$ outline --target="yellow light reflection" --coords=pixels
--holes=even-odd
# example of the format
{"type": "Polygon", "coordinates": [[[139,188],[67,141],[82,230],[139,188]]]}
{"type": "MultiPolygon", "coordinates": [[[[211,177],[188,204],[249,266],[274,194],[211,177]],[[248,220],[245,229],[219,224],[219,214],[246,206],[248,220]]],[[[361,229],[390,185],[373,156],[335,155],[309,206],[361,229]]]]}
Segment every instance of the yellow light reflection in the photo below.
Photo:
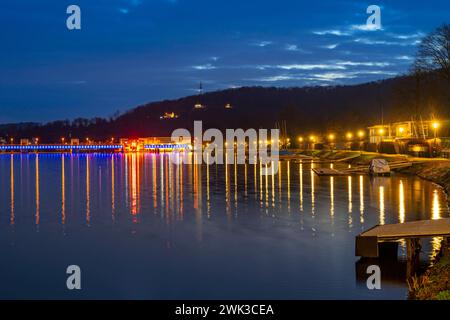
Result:
{"type": "Polygon", "coordinates": [[[363,185],[364,179],[362,175],[359,178],[359,185],[360,209],[360,223],[363,224],[364,222],[364,183],[363,185]]]}
{"type": "Polygon", "coordinates": [[[440,213],[439,198],[438,194],[438,190],[435,189],[433,192],[433,202],[432,215],[432,219],[435,220],[441,219],[440,213]]]}
{"type": "Polygon", "coordinates": [[[380,210],[379,221],[380,225],[384,225],[385,223],[385,205],[384,190],[384,186],[380,186],[379,189],[379,206],[380,210]]]}
{"type": "Polygon", "coordinates": [[[334,216],[334,177],[332,176],[330,176],[330,214],[333,219],[334,216]]]}
{"type": "Polygon", "coordinates": [[[303,211],[303,164],[304,163],[300,162],[299,167],[299,191],[300,211],[303,211]]]}
{"type": "Polygon", "coordinates": [[[312,215],[314,215],[315,211],[315,187],[314,174],[315,174],[313,170],[311,169],[314,169],[314,163],[311,163],[311,168],[310,172],[311,180],[311,205],[312,215]]]}
{"type": "Polygon", "coordinates": [[[352,213],[352,177],[350,176],[348,176],[348,212],[351,213],[352,213]]]}
{"type": "Polygon", "coordinates": [[[272,207],[276,206],[275,205],[275,180],[274,167],[274,163],[272,160],[271,165],[271,182],[272,200],[272,207]]]}
{"type": "Polygon", "coordinates": [[[400,180],[399,187],[399,221],[400,223],[404,223],[405,221],[405,202],[404,187],[403,182],[404,181],[400,180]]]}

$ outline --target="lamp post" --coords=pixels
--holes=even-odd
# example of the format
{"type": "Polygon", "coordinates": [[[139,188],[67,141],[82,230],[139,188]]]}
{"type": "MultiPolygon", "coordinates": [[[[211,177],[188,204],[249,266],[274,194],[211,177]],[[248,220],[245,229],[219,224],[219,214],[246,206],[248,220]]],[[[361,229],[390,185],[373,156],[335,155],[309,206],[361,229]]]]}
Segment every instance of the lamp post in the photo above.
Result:
{"type": "Polygon", "coordinates": [[[315,138],[312,134],[310,137],[311,145],[312,148],[310,149],[314,150],[315,144],[315,138]]]}
{"type": "Polygon", "coordinates": [[[433,126],[432,124],[434,131],[434,149],[436,156],[437,154],[437,131],[439,127],[439,123],[437,122],[433,122],[433,126]]]}
{"type": "Polygon", "coordinates": [[[353,134],[350,132],[349,131],[346,135],[347,140],[349,141],[349,151],[352,147],[352,144],[353,134]]]}
{"type": "Polygon", "coordinates": [[[298,142],[299,142],[298,144],[301,150],[302,149],[303,151],[304,147],[303,142],[304,141],[303,137],[299,136],[301,137],[298,137],[298,142]]]}
{"type": "Polygon", "coordinates": [[[433,124],[434,134],[434,141],[436,145],[437,135],[437,131],[439,127],[439,123],[438,122],[434,122],[433,124]]]}
{"type": "Polygon", "coordinates": [[[332,151],[334,149],[334,145],[333,142],[335,138],[334,134],[329,134],[328,137],[329,143],[330,141],[330,147],[332,151]]]}

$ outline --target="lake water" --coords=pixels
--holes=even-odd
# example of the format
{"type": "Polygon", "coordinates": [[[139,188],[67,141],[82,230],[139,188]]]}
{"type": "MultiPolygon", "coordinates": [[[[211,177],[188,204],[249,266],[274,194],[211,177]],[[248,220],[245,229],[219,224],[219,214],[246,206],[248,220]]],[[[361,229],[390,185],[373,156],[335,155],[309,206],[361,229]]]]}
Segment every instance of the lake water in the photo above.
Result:
{"type": "MultiPolygon", "coordinates": [[[[438,186],[414,177],[398,175],[374,178],[366,176],[336,177],[317,177],[311,170],[311,162],[281,162],[278,174],[269,177],[261,176],[259,165],[177,166],[171,163],[167,155],[145,154],[102,155],[0,154],[0,298],[214,299],[404,299],[408,296],[404,280],[394,278],[382,282],[382,290],[368,290],[364,281],[357,281],[358,258],[354,254],[355,235],[377,224],[449,217],[445,194],[438,186]],[[66,267],[77,264],[81,269],[82,290],[69,291],[66,287],[66,267]]],[[[424,262],[439,248],[439,238],[424,241],[422,258],[424,262]]],[[[405,253],[401,244],[400,260],[405,253]]]]}

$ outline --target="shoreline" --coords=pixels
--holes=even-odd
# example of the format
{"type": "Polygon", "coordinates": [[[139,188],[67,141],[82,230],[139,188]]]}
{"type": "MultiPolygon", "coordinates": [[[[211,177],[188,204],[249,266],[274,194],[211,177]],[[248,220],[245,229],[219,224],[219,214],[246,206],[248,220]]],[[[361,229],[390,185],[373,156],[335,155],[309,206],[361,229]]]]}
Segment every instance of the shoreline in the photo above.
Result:
{"type": "Polygon", "coordinates": [[[418,158],[405,155],[396,155],[359,151],[350,151],[346,150],[340,151],[320,150],[322,151],[301,151],[300,154],[310,156],[324,160],[333,160],[342,163],[353,165],[368,165],[372,159],[384,159],[388,162],[403,161],[410,161],[413,165],[410,167],[398,169],[393,169],[394,172],[398,172],[404,174],[413,175],[436,184],[442,187],[447,197],[447,203],[450,210],[450,160],[439,158],[435,159],[431,158],[418,158]]]}
{"type": "MultiPolygon", "coordinates": [[[[412,161],[412,166],[393,171],[409,175],[413,175],[436,184],[443,188],[447,198],[447,207],[450,208],[450,160],[442,159],[429,159],[417,158],[401,155],[390,155],[360,152],[359,156],[355,155],[356,151],[322,151],[316,152],[307,152],[305,155],[313,156],[322,160],[341,160],[345,164],[369,165],[371,159],[378,158],[386,159],[389,162],[401,160],[412,161]]],[[[408,300],[450,300],[450,238],[443,239],[441,251],[436,258],[425,270],[422,274],[406,280],[409,289],[408,296],[408,300]]]]}

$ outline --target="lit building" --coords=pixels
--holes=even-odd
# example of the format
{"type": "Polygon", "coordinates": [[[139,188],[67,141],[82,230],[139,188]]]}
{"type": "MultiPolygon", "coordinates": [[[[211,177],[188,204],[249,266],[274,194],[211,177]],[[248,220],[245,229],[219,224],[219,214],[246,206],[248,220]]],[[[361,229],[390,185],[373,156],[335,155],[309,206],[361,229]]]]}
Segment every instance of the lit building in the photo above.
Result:
{"type": "Polygon", "coordinates": [[[373,151],[389,153],[408,153],[419,156],[448,156],[450,148],[450,120],[426,120],[422,121],[406,121],[372,126],[368,127],[369,133],[369,144],[368,148],[373,151]]]}
{"type": "Polygon", "coordinates": [[[161,117],[160,115],[160,119],[174,119],[178,118],[178,115],[173,112],[165,112],[161,117]]]}
{"type": "Polygon", "coordinates": [[[148,138],[125,139],[120,139],[120,144],[122,145],[125,152],[150,151],[158,152],[163,151],[171,151],[175,149],[188,149],[191,145],[191,140],[186,138],[182,138],[180,137],[179,141],[174,142],[171,137],[146,137],[148,138]]]}
{"type": "Polygon", "coordinates": [[[391,141],[415,139],[421,139],[426,140],[435,138],[435,136],[440,137],[449,137],[450,120],[440,121],[429,120],[425,121],[411,121],[397,122],[389,124],[377,125],[368,127],[369,133],[369,143],[378,143],[386,141],[391,141]]]}

